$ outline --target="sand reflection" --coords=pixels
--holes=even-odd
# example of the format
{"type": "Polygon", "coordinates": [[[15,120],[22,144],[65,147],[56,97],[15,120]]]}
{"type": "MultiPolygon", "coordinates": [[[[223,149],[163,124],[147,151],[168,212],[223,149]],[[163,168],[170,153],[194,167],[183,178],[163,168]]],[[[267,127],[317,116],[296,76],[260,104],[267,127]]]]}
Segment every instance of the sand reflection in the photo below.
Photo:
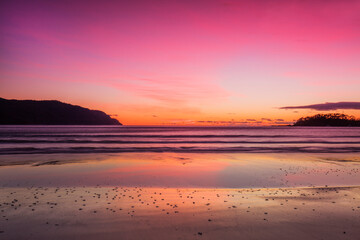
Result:
{"type": "Polygon", "coordinates": [[[330,159],[326,154],[307,155],[303,154],[215,154],[186,153],[182,154],[174,153],[126,153],[111,155],[98,154],[86,155],[76,154],[64,155],[47,155],[31,156],[31,160],[25,161],[23,156],[11,156],[10,160],[4,156],[3,166],[0,167],[0,178],[1,186],[9,187],[15,186],[119,186],[168,187],[190,187],[223,188],[279,187],[310,186],[322,186],[327,185],[338,186],[359,185],[359,175],[360,161],[355,155],[332,154],[330,159]]]}

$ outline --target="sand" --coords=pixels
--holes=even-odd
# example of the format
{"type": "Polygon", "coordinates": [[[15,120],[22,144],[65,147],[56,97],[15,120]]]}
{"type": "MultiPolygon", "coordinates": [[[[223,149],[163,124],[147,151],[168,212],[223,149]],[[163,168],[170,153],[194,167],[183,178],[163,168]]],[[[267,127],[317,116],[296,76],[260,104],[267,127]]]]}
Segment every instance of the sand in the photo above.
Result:
{"type": "Polygon", "coordinates": [[[89,187],[53,188],[0,188],[0,239],[163,239],[349,239],[359,239],[360,233],[360,187],[267,188],[263,189],[207,189],[116,187],[89,187]]]}

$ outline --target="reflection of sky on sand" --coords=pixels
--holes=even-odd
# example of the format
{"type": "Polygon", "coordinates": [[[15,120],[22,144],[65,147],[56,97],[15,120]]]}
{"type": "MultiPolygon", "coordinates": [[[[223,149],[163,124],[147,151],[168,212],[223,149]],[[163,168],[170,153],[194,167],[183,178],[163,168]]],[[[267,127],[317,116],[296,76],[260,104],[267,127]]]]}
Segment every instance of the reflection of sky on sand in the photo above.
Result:
{"type": "Polygon", "coordinates": [[[6,215],[6,220],[0,220],[3,239],[35,239],[39,240],[58,239],[79,239],[96,240],[100,238],[107,239],[174,239],[174,235],[178,239],[265,239],[300,239],[356,239],[360,232],[358,213],[360,187],[320,188],[298,188],[238,189],[161,188],[124,187],[105,187],[38,188],[2,188],[0,192],[0,199],[2,204],[2,215],[6,215]],[[18,201],[10,203],[14,198],[18,201]],[[201,237],[198,232],[203,233],[201,237]]]}
{"type": "Polygon", "coordinates": [[[329,156],[325,154],[239,154],[159,153],[127,153],[108,155],[101,154],[83,155],[79,154],[55,155],[11,156],[11,159],[1,155],[0,180],[2,186],[92,186],[101,185],[114,186],[118,185],[127,186],[172,187],[205,187],[228,188],[271,187],[342,185],[360,185],[360,161],[355,154],[333,154],[329,156]],[[23,161],[28,158],[32,160],[23,161]]]}

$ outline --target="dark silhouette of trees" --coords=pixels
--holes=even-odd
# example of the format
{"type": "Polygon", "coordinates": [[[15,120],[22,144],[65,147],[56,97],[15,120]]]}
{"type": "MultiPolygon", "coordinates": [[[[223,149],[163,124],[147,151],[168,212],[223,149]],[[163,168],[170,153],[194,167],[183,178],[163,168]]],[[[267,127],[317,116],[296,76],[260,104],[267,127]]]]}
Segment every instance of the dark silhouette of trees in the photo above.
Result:
{"type": "Polygon", "coordinates": [[[313,116],[303,117],[297,120],[294,126],[354,126],[359,127],[360,125],[360,121],[359,119],[355,119],[355,118],[356,117],[343,114],[335,113],[332,113],[328,114],[318,114],[313,116]]]}

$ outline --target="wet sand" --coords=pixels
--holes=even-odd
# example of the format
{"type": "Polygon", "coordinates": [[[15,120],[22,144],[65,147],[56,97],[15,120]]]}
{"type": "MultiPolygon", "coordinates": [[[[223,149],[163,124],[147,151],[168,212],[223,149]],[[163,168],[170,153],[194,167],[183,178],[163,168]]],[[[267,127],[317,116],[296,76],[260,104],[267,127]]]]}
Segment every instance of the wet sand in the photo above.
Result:
{"type": "Polygon", "coordinates": [[[166,153],[123,153],[109,155],[101,154],[85,155],[81,154],[59,155],[6,155],[0,156],[0,187],[23,187],[40,186],[53,187],[64,186],[68,187],[89,186],[127,186],[187,188],[260,188],[295,187],[338,186],[360,186],[360,158],[358,154],[270,154],[266,153],[250,154],[239,153],[233,154],[206,154],[190,153],[186,154],[166,153]]]}
{"type": "Polygon", "coordinates": [[[163,239],[357,239],[360,234],[360,187],[350,187],[275,188],[255,189],[215,189],[155,188],[121,187],[21,188],[0,188],[0,239],[163,239]]]}

